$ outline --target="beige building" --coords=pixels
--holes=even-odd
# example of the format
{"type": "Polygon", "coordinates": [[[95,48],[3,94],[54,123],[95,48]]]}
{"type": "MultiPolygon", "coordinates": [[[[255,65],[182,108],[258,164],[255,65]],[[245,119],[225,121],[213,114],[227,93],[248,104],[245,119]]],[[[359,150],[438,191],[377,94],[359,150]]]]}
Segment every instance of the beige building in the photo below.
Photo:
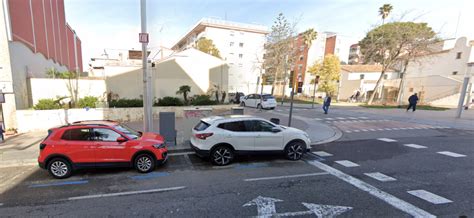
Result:
{"type": "MultiPolygon", "coordinates": [[[[343,101],[349,99],[357,90],[360,91],[360,100],[363,101],[368,98],[373,91],[375,87],[377,81],[380,77],[382,69],[382,65],[341,65],[341,74],[339,86],[338,99],[343,101]]],[[[399,73],[392,70],[388,70],[385,74],[384,79],[387,80],[395,79],[399,77],[399,73]]],[[[381,95],[380,97],[385,99],[390,98],[396,97],[396,93],[391,92],[389,93],[383,93],[389,95],[381,95]]],[[[379,87],[383,87],[383,85],[379,87]]]]}
{"type": "MultiPolygon", "coordinates": [[[[153,97],[158,98],[169,96],[181,97],[181,95],[176,95],[176,91],[183,85],[188,85],[192,88],[189,96],[195,95],[206,94],[214,85],[222,91],[228,92],[228,72],[229,68],[225,62],[220,59],[192,48],[189,49],[176,53],[155,63],[155,67],[151,68],[152,72],[153,86],[153,97]]],[[[107,92],[111,92],[118,95],[119,98],[141,98],[143,91],[143,73],[141,69],[137,69],[106,77],[106,86],[107,92]]]]}

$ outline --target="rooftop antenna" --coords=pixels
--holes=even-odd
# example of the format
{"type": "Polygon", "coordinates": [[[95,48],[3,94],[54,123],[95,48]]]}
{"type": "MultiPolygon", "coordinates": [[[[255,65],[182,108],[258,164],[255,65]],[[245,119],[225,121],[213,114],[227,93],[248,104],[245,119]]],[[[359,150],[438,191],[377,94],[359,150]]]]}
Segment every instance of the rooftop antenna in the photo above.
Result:
{"type": "Polygon", "coordinates": [[[457,22],[456,27],[454,38],[458,39],[457,38],[458,28],[459,26],[461,14],[461,11],[459,11],[457,22]]]}

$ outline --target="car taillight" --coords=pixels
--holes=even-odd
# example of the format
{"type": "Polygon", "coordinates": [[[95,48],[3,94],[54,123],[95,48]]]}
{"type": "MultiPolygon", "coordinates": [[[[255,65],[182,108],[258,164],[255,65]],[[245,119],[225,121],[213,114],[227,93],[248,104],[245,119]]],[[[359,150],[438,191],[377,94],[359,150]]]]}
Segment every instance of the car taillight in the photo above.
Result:
{"type": "Polygon", "coordinates": [[[213,135],[213,133],[202,133],[200,134],[195,134],[196,137],[203,140],[207,140],[205,139],[213,135]]]}
{"type": "Polygon", "coordinates": [[[42,143],[40,145],[40,150],[43,150],[46,146],[46,144],[42,143]]]}

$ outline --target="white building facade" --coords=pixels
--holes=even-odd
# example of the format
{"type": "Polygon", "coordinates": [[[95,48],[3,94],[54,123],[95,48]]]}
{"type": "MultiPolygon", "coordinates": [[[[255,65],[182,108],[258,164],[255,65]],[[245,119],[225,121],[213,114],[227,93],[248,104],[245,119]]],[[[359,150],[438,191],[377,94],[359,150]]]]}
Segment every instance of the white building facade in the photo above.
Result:
{"type": "Polygon", "coordinates": [[[226,61],[227,65],[229,66],[228,85],[229,92],[244,92],[245,94],[256,92],[258,78],[263,72],[262,65],[263,61],[264,47],[266,36],[269,32],[267,27],[259,25],[239,23],[235,22],[214,19],[204,18],[199,21],[191,30],[172,47],[173,50],[181,51],[195,46],[196,41],[202,37],[212,40],[214,44],[220,52],[221,58],[226,61]]]}

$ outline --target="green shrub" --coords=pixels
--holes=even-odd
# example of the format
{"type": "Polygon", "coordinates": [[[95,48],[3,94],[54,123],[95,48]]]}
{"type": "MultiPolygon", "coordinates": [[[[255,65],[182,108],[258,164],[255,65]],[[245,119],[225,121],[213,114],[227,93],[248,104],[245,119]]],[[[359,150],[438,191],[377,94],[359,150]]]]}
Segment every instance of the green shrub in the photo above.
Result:
{"type": "Polygon", "coordinates": [[[156,102],[155,102],[154,106],[182,106],[184,105],[182,101],[178,98],[174,97],[163,97],[165,98],[161,98],[156,102]]]}
{"type": "Polygon", "coordinates": [[[211,97],[207,95],[206,95],[196,95],[191,102],[191,104],[196,106],[203,105],[213,105],[217,103],[209,98],[211,97]]]}
{"type": "Polygon", "coordinates": [[[56,100],[52,99],[40,99],[36,105],[34,105],[34,109],[37,110],[46,110],[61,109],[61,107],[57,102],[56,100]]]}
{"type": "Polygon", "coordinates": [[[98,98],[93,96],[86,96],[83,98],[79,99],[78,104],[79,107],[82,108],[88,107],[91,108],[95,108],[96,106],[97,101],[98,103],[98,98]]]}
{"type": "Polygon", "coordinates": [[[109,102],[109,107],[125,108],[126,107],[143,107],[143,100],[141,99],[119,99],[117,100],[113,100],[109,102]]]}

